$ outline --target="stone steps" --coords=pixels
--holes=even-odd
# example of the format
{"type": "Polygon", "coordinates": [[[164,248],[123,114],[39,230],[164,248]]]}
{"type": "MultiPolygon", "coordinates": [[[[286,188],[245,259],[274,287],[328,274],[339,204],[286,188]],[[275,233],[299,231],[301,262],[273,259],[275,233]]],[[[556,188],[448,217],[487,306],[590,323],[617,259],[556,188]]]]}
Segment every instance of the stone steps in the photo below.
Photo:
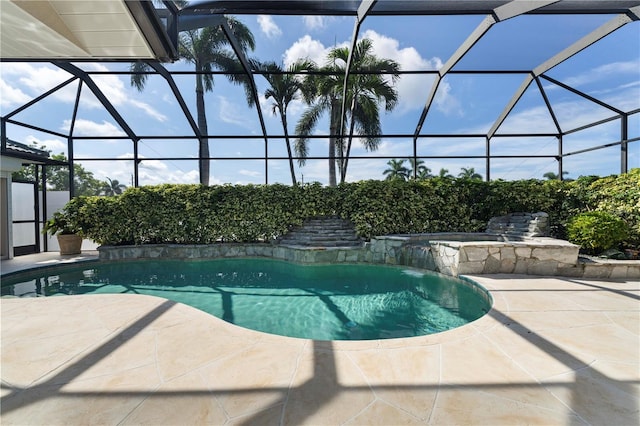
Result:
{"type": "Polygon", "coordinates": [[[314,218],[306,220],[302,226],[293,228],[289,232],[278,239],[278,244],[290,246],[323,247],[361,247],[363,243],[362,239],[358,237],[351,223],[340,218],[331,217],[329,218],[314,218]]]}

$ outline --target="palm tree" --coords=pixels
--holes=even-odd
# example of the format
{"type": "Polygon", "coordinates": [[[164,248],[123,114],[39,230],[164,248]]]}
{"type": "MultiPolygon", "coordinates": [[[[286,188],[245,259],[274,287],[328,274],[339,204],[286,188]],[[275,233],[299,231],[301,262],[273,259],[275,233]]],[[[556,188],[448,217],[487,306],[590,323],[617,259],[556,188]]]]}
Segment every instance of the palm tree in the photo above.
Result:
{"type": "Polygon", "coordinates": [[[279,113],[284,132],[287,151],[292,182],[293,186],[297,184],[295,175],[293,158],[288,131],[287,116],[287,109],[290,102],[297,99],[302,90],[305,81],[294,73],[316,69],[316,64],[312,61],[306,60],[299,60],[287,67],[285,74],[282,67],[274,62],[269,62],[258,64],[256,68],[261,71],[265,71],[274,72],[274,74],[263,74],[264,78],[269,82],[270,86],[264,93],[266,99],[272,98],[274,102],[272,106],[272,110],[273,114],[279,113]]]}
{"type": "MultiPolygon", "coordinates": [[[[560,179],[559,175],[553,172],[547,172],[542,176],[548,180],[556,180],[560,179]]],[[[570,173],[567,171],[563,171],[562,174],[563,177],[570,173]]]]}
{"type": "Polygon", "coordinates": [[[386,164],[390,167],[382,172],[386,176],[385,180],[401,180],[405,181],[409,178],[410,174],[410,170],[404,166],[404,160],[391,159],[386,164]]]}
{"type": "Polygon", "coordinates": [[[441,168],[439,172],[438,177],[443,178],[453,178],[454,176],[450,174],[449,175],[449,170],[444,168],[441,168]]]}
{"type": "Polygon", "coordinates": [[[416,179],[425,179],[431,177],[431,169],[424,165],[424,160],[410,158],[409,160],[411,164],[410,174],[410,178],[414,178],[414,172],[416,179]]]}
{"type": "MultiPolygon", "coordinates": [[[[181,32],[179,39],[179,47],[178,51],[180,58],[195,65],[196,76],[196,103],[198,128],[202,137],[199,142],[199,163],[200,183],[208,186],[210,171],[208,129],[205,108],[204,91],[212,91],[214,84],[214,77],[210,72],[216,68],[231,73],[226,76],[235,84],[243,84],[246,91],[250,90],[246,76],[235,73],[240,68],[237,57],[221,27],[217,26],[181,32]]],[[[255,43],[253,35],[247,26],[233,17],[226,16],[225,20],[242,51],[255,48],[255,43]]],[[[140,72],[150,71],[149,65],[143,62],[135,62],[130,66],[131,76],[131,85],[142,91],[148,75],[140,72]]]]}
{"type": "Polygon", "coordinates": [[[122,184],[121,185],[117,179],[113,179],[113,180],[106,176],[108,182],[104,182],[104,183],[100,191],[103,195],[107,196],[111,196],[120,195],[126,187],[126,185],[122,184]]]}
{"type": "Polygon", "coordinates": [[[349,77],[346,96],[344,116],[341,115],[345,70],[349,55],[349,49],[345,47],[335,48],[329,52],[326,65],[320,69],[324,73],[306,76],[304,93],[305,100],[310,106],[303,114],[296,127],[296,132],[299,136],[296,142],[295,148],[298,155],[300,164],[304,164],[307,152],[308,135],[312,132],[323,113],[328,112],[330,117],[329,134],[329,186],[336,186],[336,161],[340,168],[340,181],[345,181],[353,134],[368,135],[362,139],[366,149],[370,151],[377,150],[381,138],[374,136],[380,134],[380,120],[379,103],[384,102],[386,111],[391,111],[396,106],[398,99],[397,91],[393,86],[399,77],[400,65],[391,59],[379,59],[372,52],[372,40],[362,39],[356,45],[353,53],[351,69],[353,73],[349,77]],[[340,128],[341,123],[349,127],[347,143],[340,135],[347,133],[345,128],[340,128]],[[389,82],[384,75],[391,76],[389,82]],[[366,72],[361,75],[356,72],[366,72]]]}
{"type": "Polygon", "coordinates": [[[458,176],[459,178],[473,180],[482,180],[482,175],[476,173],[474,168],[473,167],[469,168],[465,168],[463,167],[460,172],[458,176]]]}

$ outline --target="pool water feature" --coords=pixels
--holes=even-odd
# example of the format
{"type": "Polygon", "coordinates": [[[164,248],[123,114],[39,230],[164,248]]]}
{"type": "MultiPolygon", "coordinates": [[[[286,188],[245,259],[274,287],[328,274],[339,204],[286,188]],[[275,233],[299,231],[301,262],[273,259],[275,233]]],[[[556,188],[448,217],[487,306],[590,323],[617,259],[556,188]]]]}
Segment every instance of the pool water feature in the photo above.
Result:
{"type": "Polygon", "coordinates": [[[236,325],[260,331],[287,336],[320,340],[363,340],[408,337],[437,333],[464,325],[484,315],[491,307],[490,297],[486,291],[473,283],[427,271],[390,266],[345,264],[333,265],[302,265],[278,260],[255,258],[205,260],[142,260],[119,262],[99,262],[60,269],[42,269],[2,278],[2,296],[35,297],[75,294],[123,293],[153,295],[190,305],[236,325]]]}

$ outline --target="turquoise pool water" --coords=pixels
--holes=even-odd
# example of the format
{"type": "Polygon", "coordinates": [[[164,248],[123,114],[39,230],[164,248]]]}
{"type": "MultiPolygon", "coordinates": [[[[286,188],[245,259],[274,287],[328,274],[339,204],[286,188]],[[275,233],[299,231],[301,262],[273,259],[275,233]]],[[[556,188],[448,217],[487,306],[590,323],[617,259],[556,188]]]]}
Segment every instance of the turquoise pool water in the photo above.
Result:
{"type": "Polygon", "coordinates": [[[240,326],[274,334],[320,340],[361,340],[406,337],[437,333],[463,325],[484,315],[490,308],[489,298],[484,291],[470,283],[432,272],[388,266],[343,264],[335,265],[303,265],[268,259],[245,259],[133,261],[104,263],[100,262],[53,270],[39,270],[2,279],[2,294],[23,297],[53,296],[67,294],[87,294],[114,293],[154,295],[189,305],[240,326]]]}

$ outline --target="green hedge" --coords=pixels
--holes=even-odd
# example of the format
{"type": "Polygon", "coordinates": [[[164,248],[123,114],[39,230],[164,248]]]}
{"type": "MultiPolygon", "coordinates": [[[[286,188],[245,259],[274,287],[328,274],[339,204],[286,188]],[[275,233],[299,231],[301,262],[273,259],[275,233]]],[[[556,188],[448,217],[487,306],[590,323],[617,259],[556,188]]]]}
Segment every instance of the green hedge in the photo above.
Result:
{"type": "Polygon", "coordinates": [[[228,185],[207,187],[199,185],[161,185],[127,189],[122,195],[114,197],[78,197],[67,206],[87,236],[101,244],[117,245],[163,243],[198,244],[205,243],[270,241],[311,216],[339,216],[353,222],[359,235],[367,239],[373,236],[397,233],[440,232],[482,232],[490,218],[512,212],[548,212],[553,235],[565,239],[568,220],[576,214],[591,210],[607,211],[620,217],[630,226],[629,244],[640,246],[640,169],[634,169],[630,174],[599,179],[590,177],[568,182],[532,180],[483,182],[465,179],[435,178],[418,181],[365,181],[330,187],[313,184],[300,186],[272,185],[228,185]]]}

